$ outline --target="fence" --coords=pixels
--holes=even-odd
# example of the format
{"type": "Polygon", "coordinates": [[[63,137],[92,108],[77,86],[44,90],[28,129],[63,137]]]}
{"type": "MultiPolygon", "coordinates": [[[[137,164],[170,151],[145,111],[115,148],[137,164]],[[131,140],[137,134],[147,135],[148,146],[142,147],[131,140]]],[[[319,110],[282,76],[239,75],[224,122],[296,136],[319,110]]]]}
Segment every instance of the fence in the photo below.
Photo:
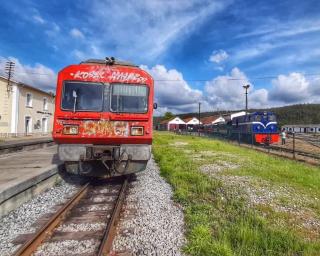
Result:
{"type": "MultiPolygon", "coordinates": [[[[183,130],[183,131],[176,132],[184,135],[188,135],[205,137],[217,139],[231,142],[240,146],[253,148],[257,150],[263,151],[268,153],[282,156],[295,159],[296,160],[308,162],[314,164],[320,164],[320,134],[306,134],[294,133],[288,134],[284,144],[281,143],[281,137],[278,143],[268,143],[260,144],[255,142],[254,134],[249,134],[233,133],[232,136],[227,136],[216,132],[200,131],[201,132],[195,131],[191,132],[183,130]]],[[[271,139],[271,133],[266,135],[271,139]]]]}

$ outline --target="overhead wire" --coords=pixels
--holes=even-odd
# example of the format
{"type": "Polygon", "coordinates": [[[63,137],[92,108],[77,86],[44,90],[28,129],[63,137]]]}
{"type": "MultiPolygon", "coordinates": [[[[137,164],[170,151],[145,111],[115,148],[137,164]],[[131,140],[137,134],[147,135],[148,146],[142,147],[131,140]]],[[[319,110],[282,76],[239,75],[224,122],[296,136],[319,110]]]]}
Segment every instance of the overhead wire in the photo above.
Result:
{"type": "MultiPolygon", "coordinates": [[[[231,77],[225,76],[223,77],[227,80],[234,81],[240,81],[257,80],[261,80],[278,78],[280,76],[278,75],[271,75],[269,76],[263,76],[248,78],[233,78],[231,77]]],[[[204,82],[213,80],[213,78],[210,78],[206,79],[185,79],[181,80],[177,79],[154,79],[154,81],[161,82],[204,82]]],[[[51,76],[52,74],[47,73],[27,72],[14,72],[14,74],[36,75],[51,76]]],[[[297,72],[297,71],[294,73],[301,73],[303,76],[308,77],[312,77],[310,76],[316,77],[320,77],[320,73],[307,73],[297,72]]]]}

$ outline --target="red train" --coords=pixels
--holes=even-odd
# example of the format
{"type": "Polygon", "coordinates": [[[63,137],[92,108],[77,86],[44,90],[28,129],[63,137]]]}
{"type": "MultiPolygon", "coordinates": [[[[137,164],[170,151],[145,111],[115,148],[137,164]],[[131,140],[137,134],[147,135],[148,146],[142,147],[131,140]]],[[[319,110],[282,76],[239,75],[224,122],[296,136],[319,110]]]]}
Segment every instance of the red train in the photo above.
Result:
{"type": "Polygon", "coordinates": [[[104,60],[88,60],[76,65],[70,65],[61,70],[58,75],[53,134],[53,139],[58,145],[58,154],[60,159],[65,162],[67,172],[80,175],[101,176],[107,177],[123,175],[144,170],[151,155],[152,133],[152,122],[153,110],[157,105],[153,103],[154,91],[153,78],[146,72],[133,64],[116,60],[111,57],[104,60]]]}

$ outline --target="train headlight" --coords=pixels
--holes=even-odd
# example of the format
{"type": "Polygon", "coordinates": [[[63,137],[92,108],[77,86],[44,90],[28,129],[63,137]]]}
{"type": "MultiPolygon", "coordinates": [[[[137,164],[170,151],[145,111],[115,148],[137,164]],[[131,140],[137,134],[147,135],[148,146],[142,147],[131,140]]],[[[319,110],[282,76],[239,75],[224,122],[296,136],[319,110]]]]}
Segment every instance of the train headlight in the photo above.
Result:
{"type": "Polygon", "coordinates": [[[257,129],[260,130],[261,128],[260,124],[259,126],[258,124],[257,129]]]}
{"type": "Polygon", "coordinates": [[[134,136],[143,136],[144,134],[144,127],[140,127],[134,126],[135,127],[131,127],[131,135],[134,136]]]}
{"type": "Polygon", "coordinates": [[[79,127],[76,125],[65,125],[63,129],[63,134],[68,135],[77,135],[79,130],[79,127]]]}

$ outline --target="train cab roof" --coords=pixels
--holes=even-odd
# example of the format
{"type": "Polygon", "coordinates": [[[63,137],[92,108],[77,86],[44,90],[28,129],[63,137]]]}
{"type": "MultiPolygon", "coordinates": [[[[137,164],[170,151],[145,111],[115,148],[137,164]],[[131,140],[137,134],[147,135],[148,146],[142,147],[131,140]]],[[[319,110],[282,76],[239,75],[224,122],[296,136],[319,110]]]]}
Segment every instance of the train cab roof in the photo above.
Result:
{"type": "Polygon", "coordinates": [[[110,58],[107,57],[106,59],[88,59],[84,61],[80,62],[80,64],[90,64],[94,65],[98,64],[103,65],[118,65],[123,66],[138,67],[138,65],[132,63],[127,61],[118,60],[112,57],[110,58]]]}

